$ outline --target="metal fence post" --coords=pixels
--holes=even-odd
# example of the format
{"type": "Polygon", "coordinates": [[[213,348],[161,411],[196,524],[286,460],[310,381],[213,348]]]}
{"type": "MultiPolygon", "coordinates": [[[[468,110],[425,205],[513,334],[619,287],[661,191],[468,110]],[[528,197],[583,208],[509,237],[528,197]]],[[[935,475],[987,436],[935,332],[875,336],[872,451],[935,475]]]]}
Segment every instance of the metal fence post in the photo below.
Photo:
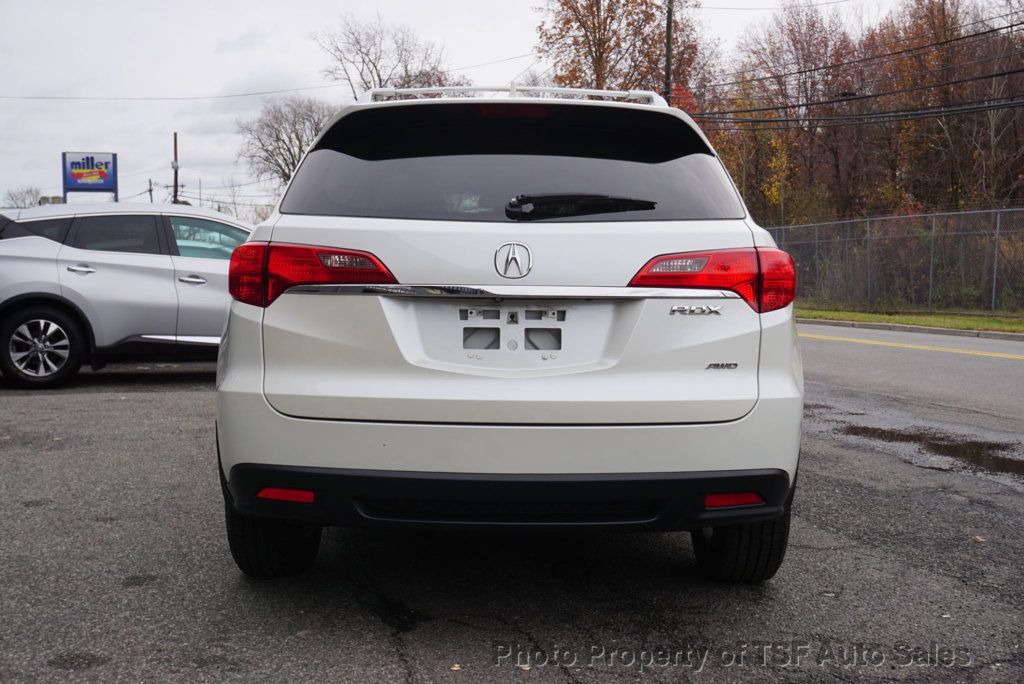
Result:
{"type": "Polygon", "coordinates": [[[999,260],[999,243],[1002,211],[996,210],[996,222],[994,244],[994,260],[991,299],[991,307],[992,311],[996,311],[997,280],[999,260]]]}
{"type": "Polygon", "coordinates": [[[820,270],[819,251],[819,225],[815,224],[815,249],[814,253],[815,271],[815,288],[818,294],[817,298],[819,307],[821,305],[822,297],[822,290],[820,270]]]}
{"type": "Polygon", "coordinates": [[[930,251],[929,276],[928,293],[928,310],[931,311],[933,307],[933,292],[934,270],[935,245],[936,225],[936,217],[933,213],[931,224],[930,251]]]}
{"type": "Polygon", "coordinates": [[[867,266],[866,270],[867,274],[867,299],[868,307],[871,308],[872,298],[872,251],[871,228],[871,222],[869,218],[866,222],[867,256],[867,266]]]}

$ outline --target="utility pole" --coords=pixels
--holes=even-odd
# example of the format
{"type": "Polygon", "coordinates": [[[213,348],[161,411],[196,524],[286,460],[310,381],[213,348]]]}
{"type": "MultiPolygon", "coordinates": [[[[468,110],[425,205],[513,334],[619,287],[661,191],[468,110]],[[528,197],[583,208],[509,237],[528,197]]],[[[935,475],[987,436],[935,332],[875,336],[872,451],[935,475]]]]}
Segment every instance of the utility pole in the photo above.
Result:
{"type": "Polygon", "coordinates": [[[148,179],[148,192],[151,204],[152,202],[153,204],[153,190],[152,179],[148,179]]]}
{"type": "Polygon", "coordinates": [[[198,195],[200,207],[202,204],[202,182],[201,177],[198,182],[198,195]]]}
{"type": "Polygon", "coordinates": [[[178,202],[178,171],[179,167],[178,162],[178,151],[177,132],[173,132],[173,160],[172,164],[173,174],[173,179],[172,202],[177,205],[178,202]]]}
{"type": "Polygon", "coordinates": [[[666,32],[665,55],[664,92],[664,97],[671,107],[672,79],[672,44],[673,12],[674,0],[666,0],[666,32]]]}

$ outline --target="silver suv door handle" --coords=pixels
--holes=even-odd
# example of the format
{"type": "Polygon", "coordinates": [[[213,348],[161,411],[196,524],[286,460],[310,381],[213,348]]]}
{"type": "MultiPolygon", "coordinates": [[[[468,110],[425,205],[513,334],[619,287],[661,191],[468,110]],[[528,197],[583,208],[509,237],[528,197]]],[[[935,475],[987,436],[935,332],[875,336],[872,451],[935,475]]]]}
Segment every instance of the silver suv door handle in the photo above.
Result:
{"type": "Polygon", "coordinates": [[[200,276],[193,274],[181,277],[179,279],[180,283],[181,282],[190,284],[199,285],[207,283],[206,279],[200,276]]]}
{"type": "Polygon", "coordinates": [[[97,271],[93,268],[92,268],[85,264],[79,264],[75,266],[68,266],[66,271],[82,274],[84,275],[94,273],[97,271]]]}

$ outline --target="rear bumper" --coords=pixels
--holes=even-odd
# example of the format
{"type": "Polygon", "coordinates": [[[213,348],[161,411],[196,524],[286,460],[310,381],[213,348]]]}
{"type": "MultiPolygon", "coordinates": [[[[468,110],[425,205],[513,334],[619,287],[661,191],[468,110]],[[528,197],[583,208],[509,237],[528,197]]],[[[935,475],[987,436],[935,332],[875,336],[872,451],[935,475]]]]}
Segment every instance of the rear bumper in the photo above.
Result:
{"type": "Polygon", "coordinates": [[[575,527],[592,526],[657,531],[680,530],[770,519],[785,513],[791,489],[789,474],[777,469],[672,473],[557,475],[482,474],[382,471],[240,463],[229,469],[227,489],[231,504],[242,513],[349,527],[423,526],[434,527],[575,527]],[[757,492],[765,503],[761,504],[709,510],[704,505],[704,495],[729,492],[757,492]],[[256,496],[265,487],[307,490],[315,494],[312,504],[272,500],[256,496]]]}

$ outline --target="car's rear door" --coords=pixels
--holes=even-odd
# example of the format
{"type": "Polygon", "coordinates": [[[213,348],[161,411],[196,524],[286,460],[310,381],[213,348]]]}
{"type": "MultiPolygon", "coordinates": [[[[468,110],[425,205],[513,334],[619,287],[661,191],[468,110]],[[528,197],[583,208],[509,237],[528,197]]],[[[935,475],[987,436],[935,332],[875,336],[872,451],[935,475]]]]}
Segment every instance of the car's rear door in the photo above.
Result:
{"type": "MultiPolygon", "coordinates": [[[[60,291],[56,263],[56,259],[73,219],[69,217],[12,221],[0,213],[0,303],[18,295],[43,293],[59,295],[60,291]]],[[[10,213],[16,217],[18,209],[10,213]]]]}
{"type": "Polygon", "coordinates": [[[248,231],[219,221],[184,215],[166,215],[165,219],[174,270],[174,282],[178,297],[177,336],[179,342],[197,344],[218,344],[224,329],[230,300],[227,290],[227,270],[232,250],[248,238],[248,231]]]}
{"type": "Polygon", "coordinates": [[[286,195],[270,244],[300,244],[360,250],[377,256],[400,286],[309,286],[288,289],[267,307],[263,317],[264,387],[269,404],[287,415],[338,420],[506,424],[667,424],[730,421],[744,416],[757,402],[760,319],[752,304],[727,288],[628,287],[637,272],[658,255],[754,248],[742,206],[718,161],[685,122],[666,113],[637,109],[623,117],[580,105],[543,105],[534,111],[502,105],[436,105],[465,108],[447,110],[401,104],[411,114],[403,127],[396,113],[364,111],[366,121],[346,128],[343,118],[307,158],[286,195]],[[594,199],[589,209],[573,198],[542,207],[546,193],[616,195],[639,203],[594,199]],[[531,197],[536,220],[522,220],[515,196],[531,197]]]}
{"type": "Polygon", "coordinates": [[[62,294],[86,313],[93,330],[97,347],[107,347],[135,338],[169,342],[174,340],[177,314],[177,297],[174,286],[173,267],[163,239],[157,216],[136,214],[80,215],[73,223],[67,242],[56,257],[62,294]]]}

